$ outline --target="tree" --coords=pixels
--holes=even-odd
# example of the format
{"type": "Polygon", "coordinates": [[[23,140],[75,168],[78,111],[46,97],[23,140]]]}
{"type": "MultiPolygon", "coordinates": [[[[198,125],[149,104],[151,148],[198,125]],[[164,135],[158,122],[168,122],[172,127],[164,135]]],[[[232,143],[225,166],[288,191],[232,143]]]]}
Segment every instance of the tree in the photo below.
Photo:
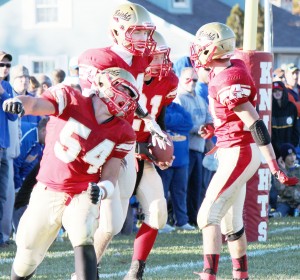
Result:
{"type": "Polygon", "coordinates": [[[243,37],[244,17],[244,13],[240,8],[239,4],[237,4],[232,7],[229,17],[227,17],[226,25],[228,25],[234,32],[236,36],[236,44],[237,48],[242,48],[243,46],[243,37]]]}
{"type": "MultiPolygon", "coordinates": [[[[244,28],[244,11],[240,9],[239,4],[236,4],[236,5],[232,7],[230,14],[227,18],[226,25],[227,25],[232,28],[236,36],[236,44],[237,48],[242,48],[243,46],[243,40],[244,36],[243,32],[244,28]]],[[[263,50],[264,30],[264,11],[263,7],[259,4],[258,11],[257,35],[256,49],[259,50],[263,50]]]]}
{"type": "Polygon", "coordinates": [[[298,15],[300,15],[300,1],[298,0],[293,0],[293,14],[298,15]]]}

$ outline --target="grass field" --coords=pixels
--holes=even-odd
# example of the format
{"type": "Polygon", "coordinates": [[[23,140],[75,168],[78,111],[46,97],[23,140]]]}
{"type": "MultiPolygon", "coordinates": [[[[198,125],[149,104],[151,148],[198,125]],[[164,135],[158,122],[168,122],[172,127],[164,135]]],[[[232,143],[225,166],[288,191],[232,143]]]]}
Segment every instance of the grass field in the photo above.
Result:
{"type": "MultiPolygon", "coordinates": [[[[272,219],[269,224],[268,241],[263,243],[254,242],[249,244],[248,250],[250,279],[280,280],[300,280],[300,218],[285,218],[281,219],[272,219]]],[[[202,270],[202,243],[201,235],[198,230],[190,232],[178,231],[166,234],[159,234],[154,248],[147,262],[144,279],[198,279],[193,272],[202,270]]],[[[52,279],[68,280],[74,269],[73,251],[67,238],[64,242],[55,242],[51,247],[46,257],[38,269],[34,279],[52,279]]],[[[120,235],[115,237],[102,261],[100,276],[101,279],[123,279],[130,265],[132,250],[132,246],[135,235],[133,234],[129,236],[120,235]]],[[[12,245],[6,250],[0,250],[0,279],[9,279],[10,271],[16,248],[16,245],[12,245]]],[[[231,261],[228,254],[227,248],[224,244],[219,266],[218,280],[231,279],[231,261]]]]}

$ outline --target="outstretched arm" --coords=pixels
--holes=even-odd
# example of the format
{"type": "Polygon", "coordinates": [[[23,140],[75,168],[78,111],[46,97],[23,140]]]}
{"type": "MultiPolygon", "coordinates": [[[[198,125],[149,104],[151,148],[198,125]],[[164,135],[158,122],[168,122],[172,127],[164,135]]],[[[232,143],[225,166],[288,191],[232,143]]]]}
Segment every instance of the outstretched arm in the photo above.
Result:
{"type": "Polygon", "coordinates": [[[270,136],[266,127],[262,120],[259,119],[259,115],[254,107],[250,102],[246,102],[234,108],[234,111],[238,116],[250,130],[254,139],[266,161],[272,174],[282,183],[286,185],[295,185],[299,181],[296,177],[291,178],[287,177],[287,176],[279,167],[277,163],[275,153],[271,141],[270,136]]]}
{"type": "Polygon", "coordinates": [[[25,114],[28,115],[50,115],[55,113],[55,108],[53,104],[48,100],[43,98],[38,97],[26,96],[17,96],[19,97],[10,98],[4,101],[3,104],[3,110],[6,112],[23,115],[25,114]]]}

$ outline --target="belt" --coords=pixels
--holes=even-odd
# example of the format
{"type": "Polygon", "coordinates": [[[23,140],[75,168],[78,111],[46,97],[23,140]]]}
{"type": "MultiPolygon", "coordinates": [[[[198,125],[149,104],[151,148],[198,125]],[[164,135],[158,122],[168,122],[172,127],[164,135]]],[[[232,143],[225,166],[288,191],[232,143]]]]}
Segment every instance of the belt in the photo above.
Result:
{"type": "MultiPolygon", "coordinates": [[[[67,207],[69,205],[74,196],[74,194],[70,194],[65,192],[61,192],[67,195],[67,197],[65,197],[65,199],[64,203],[67,207]]],[[[52,191],[54,192],[58,192],[57,189],[54,189],[40,182],[36,183],[41,186],[46,190],[52,191]]]]}

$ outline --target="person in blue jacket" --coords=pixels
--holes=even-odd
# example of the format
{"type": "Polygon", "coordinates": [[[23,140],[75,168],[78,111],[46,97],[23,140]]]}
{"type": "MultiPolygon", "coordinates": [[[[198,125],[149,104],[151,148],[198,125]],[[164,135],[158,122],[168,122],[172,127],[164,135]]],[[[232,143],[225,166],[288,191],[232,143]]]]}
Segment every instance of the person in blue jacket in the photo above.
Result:
{"type": "Polygon", "coordinates": [[[4,226],[2,225],[4,218],[4,209],[7,198],[8,187],[9,179],[9,164],[7,154],[7,150],[11,143],[8,121],[16,122],[18,116],[3,111],[2,106],[3,102],[8,98],[12,97],[12,93],[11,88],[8,82],[3,79],[8,75],[11,65],[12,57],[10,54],[0,51],[0,127],[1,131],[0,136],[0,250],[8,246],[4,237],[4,226]]]}
{"type": "Polygon", "coordinates": [[[28,123],[26,127],[22,132],[20,155],[14,160],[14,176],[15,188],[17,192],[25,179],[29,173],[37,163],[41,159],[44,147],[46,131],[46,125],[48,121],[48,117],[43,117],[39,122],[37,127],[33,124],[31,124],[31,128],[28,123]]]}
{"type": "Polygon", "coordinates": [[[33,124],[31,124],[31,128],[27,127],[22,137],[21,142],[21,150],[20,154],[14,161],[14,181],[17,194],[13,213],[13,225],[14,231],[16,234],[19,221],[27,207],[33,187],[36,182],[35,178],[39,169],[39,163],[41,159],[43,153],[45,141],[46,131],[46,127],[49,117],[43,117],[39,122],[37,127],[33,124]],[[36,170],[35,174],[32,179],[28,179],[29,173],[30,175],[35,168],[36,170]],[[27,183],[25,182],[27,178],[27,183]]]}
{"type": "Polygon", "coordinates": [[[186,111],[182,106],[177,103],[172,102],[166,109],[165,119],[165,123],[167,131],[173,141],[174,147],[174,154],[175,158],[171,167],[164,170],[157,169],[163,181],[164,191],[166,199],[168,199],[168,194],[170,193],[176,228],[186,230],[194,230],[195,228],[188,223],[187,208],[186,199],[187,191],[189,160],[189,132],[193,126],[192,118],[189,112],[186,111]]]}

